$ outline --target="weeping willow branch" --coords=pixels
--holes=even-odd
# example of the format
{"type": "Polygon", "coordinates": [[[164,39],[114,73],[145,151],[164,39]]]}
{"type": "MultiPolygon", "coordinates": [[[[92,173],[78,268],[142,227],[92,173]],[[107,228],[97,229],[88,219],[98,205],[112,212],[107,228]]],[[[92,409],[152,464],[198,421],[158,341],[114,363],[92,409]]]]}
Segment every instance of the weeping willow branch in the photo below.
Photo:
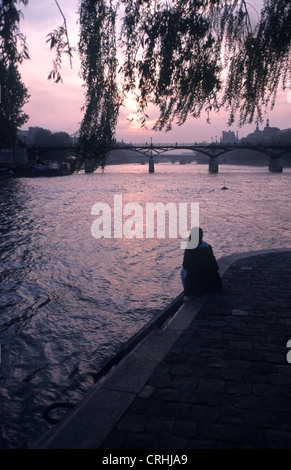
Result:
{"type": "Polygon", "coordinates": [[[108,153],[107,149],[112,145],[120,106],[120,98],[117,83],[116,33],[116,5],[102,0],[86,0],[81,3],[80,10],[80,21],[81,27],[79,45],[79,52],[81,60],[81,76],[84,81],[86,89],[86,95],[84,109],[84,114],[79,133],[79,142],[82,149],[80,164],[86,159],[93,161],[95,168],[100,165],[104,167],[108,153]]]}
{"type": "Polygon", "coordinates": [[[239,109],[239,124],[251,123],[255,119],[259,122],[262,118],[263,109],[272,109],[275,103],[277,91],[281,80],[284,90],[286,86],[288,74],[290,70],[290,63],[288,59],[290,52],[290,32],[291,10],[289,1],[280,1],[266,0],[254,35],[249,34],[236,55],[232,57],[222,103],[229,112],[229,124],[234,123],[235,114],[239,109]]]}
{"type": "Polygon", "coordinates": [[[182,125],[188,117],[200,118],[202,110],[206,110],[209,116],[211,112],[219,111],[223,106],[229,110],[229,123],[233,122],[237,113],[240,126],[257,118],[261,120],[263,109],[273,106],[281,77],[284,83],[288,68],[288,53],[290,49],[290,2],[286,0],[266,0],[258,22],[253,27],[249,11],[250,3],[243,0],[195,0],[170,0],[166,2],[122,0],[125,10],[122,33],[122,44],[125,50],[126,57],[123,67],[124,91],[137,89],[139,113],[142,115],[151,103],[160,109],[160,115],[154,127],[157,130],[170,130],[173,124],[182,125]],[[226,72],[226,80],[222,77],[226,72]]]}
{"type": "Polygon", "coordinates": [[[48,79],[53,79],[57,83],[63,80],[60,72],[61,68],[62,60],[62,55],[65,54],[69,57],[70,65],[72,68],[72,59],[75,48],[71,47],[70,44],[68,32],[66,19],[60,6],[57,0],[55,0],[58,9],[63,19],[63,24],[57,29],[47,35],[48,38],[46,42],[50,44],[50,49],[56,48],[56,56],[53,62],[53,68],[49,74],[48,79]]]}

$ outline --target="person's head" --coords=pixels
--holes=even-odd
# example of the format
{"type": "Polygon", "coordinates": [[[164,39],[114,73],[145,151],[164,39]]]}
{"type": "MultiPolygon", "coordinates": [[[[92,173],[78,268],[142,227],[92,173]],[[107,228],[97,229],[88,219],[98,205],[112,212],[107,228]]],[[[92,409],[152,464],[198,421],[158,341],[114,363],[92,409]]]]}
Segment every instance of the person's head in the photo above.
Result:
{"type": "Polygon", "coordinates": [[[198,242],[197,246],[201,244],[203,240],[203,229],[200,227],[194,227],[196,226],[192,227],[191,232],[189,238],[189,240],[198,240],[198,242]]]}

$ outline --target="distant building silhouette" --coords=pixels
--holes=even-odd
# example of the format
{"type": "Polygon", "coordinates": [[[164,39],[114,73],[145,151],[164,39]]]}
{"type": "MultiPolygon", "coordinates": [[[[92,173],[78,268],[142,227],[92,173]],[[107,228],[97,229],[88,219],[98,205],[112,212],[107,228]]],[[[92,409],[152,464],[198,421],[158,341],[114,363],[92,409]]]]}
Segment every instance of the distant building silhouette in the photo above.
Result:
{"type": "Polygon", "coordinates": [[[38,131],[42,129],[39,127],[29,127],[28,130],[19,130],[18,133],[18,137],[25,141],[26,145],[31,146],[35,143],[35,137],[38,131]]]}
{"type": "Polygon", "coordinates": [[[238,140],[233,131],[222,131],[222,136],[220,140],[221,144],[225,145],[230,144],[232,145],[238,142],[238,140]]]}
{"type": "Polygon", "coordinates": [[[252,145],[270,145],[270,144],[274,145],[291,144],[291,129],[280,130],[278,127],[271,127],[269,119],[267,119],[265,127],[261,131],[257,123],[256,130],[252,133],[248,134],[245,138],[240,139],[240,143],[246,143],[252,145]]]}

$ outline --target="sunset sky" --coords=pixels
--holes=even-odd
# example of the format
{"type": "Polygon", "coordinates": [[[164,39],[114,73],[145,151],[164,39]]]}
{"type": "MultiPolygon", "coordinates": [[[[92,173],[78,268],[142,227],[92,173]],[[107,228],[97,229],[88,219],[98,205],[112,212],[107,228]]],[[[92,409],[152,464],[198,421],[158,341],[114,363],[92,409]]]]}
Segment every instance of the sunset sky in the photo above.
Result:
{"type": "MultiPolygon", "coordinates": [[[[56,84],[47,79],[48,75],[52,68],[52,62],[54,58],[54,52],[50,50],[46,40],[47,34],[61,25],[62,19],[54,0],[29,0],[28,6],[21,6],[24,16],[20,24],[21,30],[26,36],[30,54],[30,60],[26,60],[20,67],[22,78],[31,96],[29,102],[23,109],[31,117],[23,129],[33,126],[37,126],[49,129],[53,132],[65,131],[71,134],[77,131],[82,118],[81,108],[84,102],[84,89],[79,75],[80,63],[76,52],[74,56],[72,70],[67,57],[63,59],[62,73],[63,83],[56,84]]],[[[116,136],[119,141],[138,143],[148,141],[152,138],[154,143],[177,142],[182,143],[204,140],[210,142],[212,138],[219,139],[223,130],[230,130],[237,131],[236,124],[228,129],[227,122],[227,115],[222,112],[212,115],[211,124],[206,123],[206,116],[202,116],[199,120],[190,119],[181,127],[175,126],[171,132],[152,132],[150,128],[142,131],[137,123],[129,123],[128,119],[134,116],[135,108],[133,100],[128,100],[125,108],[121,108],[117,129],[116,136]]],[[[286,91],[279,91],[275,108],[265,116],[270,119],[270,125],[283,129],[291,127],[291,101],[286,91]]],[[[78,17],[77,13],[79,0],[58,0],[67,21],[71,46],[77,46],[79,28],[77,23],[78,17]]],[[[240,138],[255,130],[255,124],[245,126],[237,130],[240,138]]],[[[261,0],[251,2],[257,5],[261,4],[261,0]]],[[[155,117],[153,113],[150,117],[155,117]]]]}

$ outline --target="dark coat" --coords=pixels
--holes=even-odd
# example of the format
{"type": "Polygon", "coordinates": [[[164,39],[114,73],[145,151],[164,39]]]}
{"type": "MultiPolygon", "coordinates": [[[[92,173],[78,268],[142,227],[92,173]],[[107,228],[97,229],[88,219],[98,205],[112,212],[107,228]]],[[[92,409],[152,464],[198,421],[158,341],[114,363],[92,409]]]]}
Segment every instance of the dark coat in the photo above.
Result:
{"type": "Polygon", "coordinates": [[[211,245],[204,243],[203,244],[194,249],[186,249],[184,253],[183,267],[187,272],[184,289],[184,295],[189,296],[197,294],[203,294],[221,290],[222,285],[220,276],[218,272],[219,268],[212,249],[211,245]]]}

